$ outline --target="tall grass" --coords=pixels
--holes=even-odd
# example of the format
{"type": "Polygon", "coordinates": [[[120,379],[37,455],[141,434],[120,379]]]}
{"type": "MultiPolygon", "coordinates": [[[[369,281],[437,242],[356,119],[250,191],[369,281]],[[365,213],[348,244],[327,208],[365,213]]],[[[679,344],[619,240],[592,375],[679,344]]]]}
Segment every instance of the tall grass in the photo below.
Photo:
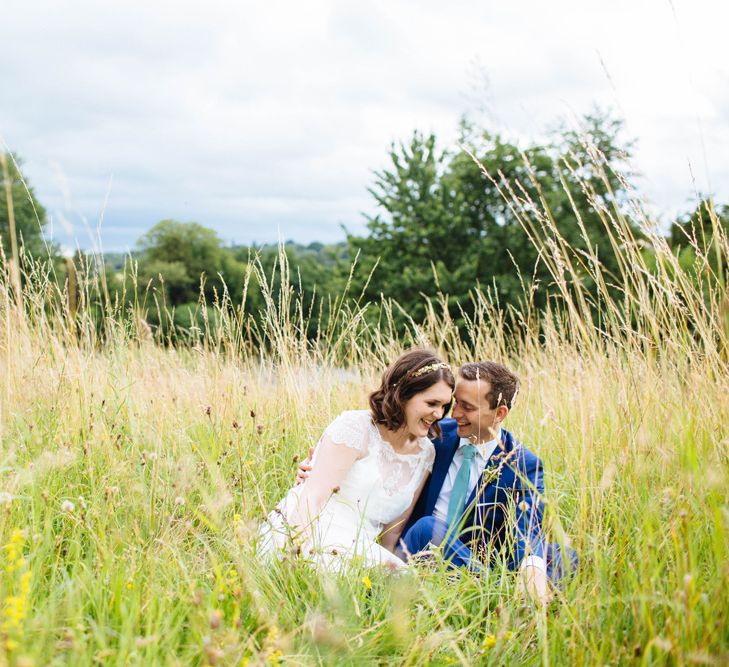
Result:
{"type": "Polygon", "coordinates": [[[252,279],[262,284],[266,307],[259,319],[221,293],[203,326],[171,336],[144,323],[150,308],[163,320],[170,311],[155,291],[133,302],[108,296],[95,265],[78,267],[73,297],[38,265],[26,264],[22,295],[13,290],[7,267],[0,277],[0,442],[0,567],[0,660],[8,664],[487,664],[719,664],[729,662],[728,529],[729,317],[724,268],[729,244],[711,209],[715,237],[709,246],[694,237],[697,265],[686,271],[637,207],[629,212],[594,200],[621,260],[621,276],[605,276],[595,251],[578,252],[566,245],[543,202],[528,201],[521,186],[487,173],[498,184],[552,272],[554,296],[547,311],[535,312],[527,291],[521,308],[501,308],[489,292],[473,291],[474,306],[461,336],[448,313],[446,294],[428,303],[424,322],[411,322],[405,338],[394,333],[395,303],[365,304],[341,294],[307,312],[282,252],[280,290],[254,261],[243,278],[244,296],[252,279]],[[515,367],[525,384],[507,426],[544,459],[547,475],[547,521],[553,538],[572,541],[582,565],[545,612],[519,600],[512,574],[497,570],[481,580],[440,569],[398,576],[354,566],[344,575],[321,576],[293,557],[273,566],[262,566],[255,557],[256,524],[292,484],[296,463],[338,411],[361,406],[386,361],[411,344],[433,346],[455,364],[476,358],[497,358],[515,367]],[[641,223],[647,239],[636,240],[626,217],[641,223]],[[313,340],[307,334],[312,316],[326,323],[313,340]]]}

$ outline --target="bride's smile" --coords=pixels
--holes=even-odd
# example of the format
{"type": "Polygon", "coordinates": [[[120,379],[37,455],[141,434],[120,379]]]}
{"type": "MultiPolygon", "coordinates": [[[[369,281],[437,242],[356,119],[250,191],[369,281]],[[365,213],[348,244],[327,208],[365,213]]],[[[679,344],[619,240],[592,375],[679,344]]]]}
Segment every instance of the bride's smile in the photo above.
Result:
{"type": "Polygon", "coordinates": [[[427,436],[435,422],[443,418],[446,407],[451,403],[452,393],[450,386],[443,380],[411,398],[405,406],[406,429],[412,437],[423,437],[427,436]]]}

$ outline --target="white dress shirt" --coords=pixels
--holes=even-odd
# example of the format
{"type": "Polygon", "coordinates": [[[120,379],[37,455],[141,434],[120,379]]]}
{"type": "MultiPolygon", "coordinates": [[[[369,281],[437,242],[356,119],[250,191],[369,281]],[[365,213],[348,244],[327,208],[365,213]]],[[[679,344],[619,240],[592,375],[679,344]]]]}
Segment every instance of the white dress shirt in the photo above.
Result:
{"type": "MultiPolygon", "coordinates": [[[[432,515],[443,521],[447,521],[448,509],[451,493],[455,480],[464,458],[464,451],[463,446],[473,444],[466,438],[461,438],[457,449],[446,475],[432,515]]],[[[474,445],[477,451],[471,462],[471,466],[468,489],[466,499],[470,498],[485,469],[487,461],[501,441],[501,428],[497,436],[488,442],[474,445]]],[[[531,555],[524,558],[519,569],[532,565],[546,572],[546,563],[542,557],[531,555]]]]}

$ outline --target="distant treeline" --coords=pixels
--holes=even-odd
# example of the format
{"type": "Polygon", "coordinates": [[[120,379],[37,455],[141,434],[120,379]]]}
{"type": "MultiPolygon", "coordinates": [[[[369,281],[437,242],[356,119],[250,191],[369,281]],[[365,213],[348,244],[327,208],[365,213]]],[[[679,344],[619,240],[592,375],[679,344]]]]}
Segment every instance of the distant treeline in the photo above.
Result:
{"type": "MultiPolygon", "coordinates": [[[[555,284],[555,267],[570,263],[572,276],[584,273],[586,294],[595,294],[591,307],[600,312],[600,288],[589,285],[589,263],[600,262],[604,275],[615,279],[604,288],[619,295],[625,270],[620,249],[627,243],[639,243],[649,258],[656,240],[645,233],[649,223],[635,207],[636,175],[628,169],[632,143],[623,138],[623,123],[598,111],[584,118],[580,131],[562,129],[555,131],[549,141],[520,146],[502,136],[462,121],[458,148],[440,150],[435,136],[415,132],[409,141],[391,146],[388,168],[375,172],[370,190],[379,212],[368,220],[366,235],[348,234],[340,244],[318,243],[228,247],[215,231],[195,222],[162,220],[140,238],[132,255],[106,255],[103,266],[107,296],[132,302],[152,326],[164,324],[161,312],[171,313],[177,326],[192,327],[206,305],[219,301],[226,291],[234,305],[245,299],[245,309],[254,314],[264,307],[262,285],[277,289],[281,274],[281,249],[291,269],[287,279],[312,316],[308,326],[317,327],[317,302],[342,293],[360,302],[393,299],[403,308],[392,311],[399,326],[426,317],[427,298],[445,300],[453,321],[463,324],[474,310],[474,289],[486,294],[503,310],[512,306],[524,314],[549,307],[551,296],[565,288],[555,284]]],[[[100,271],[103,265],[79,253],[71,262],[58,257],[58,248],[44,243],[40,232],[46,221],[45,211],[21,178],[17,163],[10,159],[8,169],[19,254],[52,257],[57,280],[64,281],[69,271],[85,266],[100,271]]],[[[690,267],[718,234],[729,231],[729,209],[704,197],[672,223],[665,239],[684,267],[690,267]]],[[[9,257],[11,244],[6,187],[0,190],[0,228],[5,257],[9,257]]],[[[696,267],[696,271],[710,271],[719,281],[726,277],[726,258],[717,255],[713,265],[696,267]]]]}

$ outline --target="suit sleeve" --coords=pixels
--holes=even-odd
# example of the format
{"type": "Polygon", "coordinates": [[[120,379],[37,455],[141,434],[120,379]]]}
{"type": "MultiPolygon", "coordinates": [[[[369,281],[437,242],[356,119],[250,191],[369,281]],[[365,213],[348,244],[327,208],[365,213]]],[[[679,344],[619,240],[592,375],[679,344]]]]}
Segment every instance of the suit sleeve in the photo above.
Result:
{"type": "Polygon", "coordinates": [[[543,509],[542,497],[544,493],[542,461],[537,457],[529,453],[520,458],[514,486],[515,515],[514,520],[514,541],[513,558],[509,564],[510,569],[517,569],[525,558],[533,556],[542,559],[544,555],[544,538],[542,529],[543,509]]]}

